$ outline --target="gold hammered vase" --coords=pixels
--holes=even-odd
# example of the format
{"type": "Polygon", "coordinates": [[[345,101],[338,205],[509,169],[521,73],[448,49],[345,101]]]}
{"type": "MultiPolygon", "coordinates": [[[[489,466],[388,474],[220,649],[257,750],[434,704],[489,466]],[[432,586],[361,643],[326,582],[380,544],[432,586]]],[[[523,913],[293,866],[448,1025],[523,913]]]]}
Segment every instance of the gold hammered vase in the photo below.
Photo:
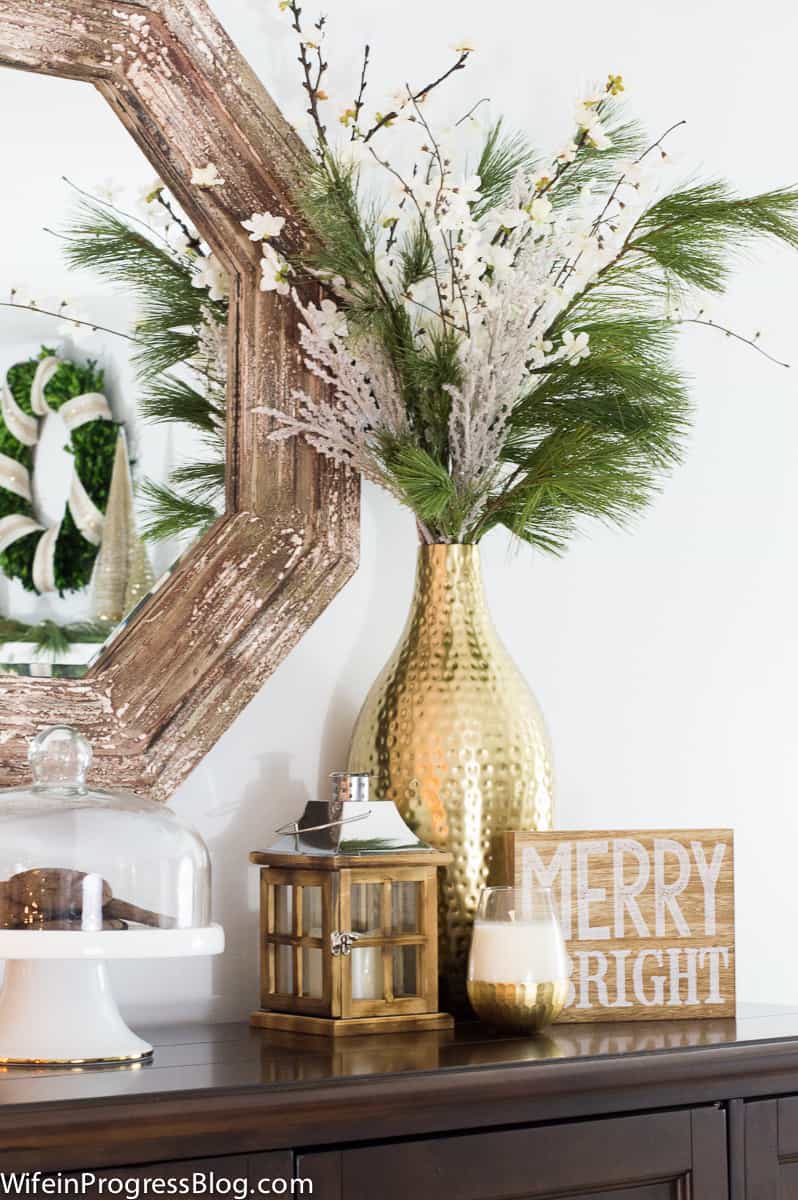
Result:
{"type": "Polygon", "coordinates": [[[370,691],[356,724],[349,756],[349,770],[370,772],[376,795],[395,801],[407,823],[428,843],[455,855],[441,892],[441,966],[449,1005],[463,1007],[470,934],[480,892],[489,880],[494,835],[510,830],[547,830],[553,825],[553,788],[551,748],[541,711],[530,689],[497,636],[484,596],[478,545],[433,545],[420,546],[414,596],[409,618],[399,644],[370,691]]]}

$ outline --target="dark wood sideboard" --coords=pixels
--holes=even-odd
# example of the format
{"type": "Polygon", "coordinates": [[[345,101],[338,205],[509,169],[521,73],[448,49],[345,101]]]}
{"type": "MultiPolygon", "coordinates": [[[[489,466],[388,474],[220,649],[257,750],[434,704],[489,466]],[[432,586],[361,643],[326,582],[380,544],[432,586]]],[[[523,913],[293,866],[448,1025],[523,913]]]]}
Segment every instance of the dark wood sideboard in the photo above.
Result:
{"type": "MultiPolygon", "coordinates": [[[[798,1200],[798,1012],[750,1007],[731,1020],[564,1026],[535,1039],[494,1035],[475,1024],[454,1032],[355,1038],[338,1041],[253,1030],[244,1025],[190,1025],[144,1030],[157,1049],[152,1064],[126,1069],[77,1070],[10,1069],[0,1073],[0,1173],[35,1171],[65,1175],[88,1172],[86,1195],[144,1196],[194,1194],[211,1196],[312,1195],[319,1200],[513,1200],[798,1200]]],[[[37,1179],[27,1194],[44,1191],[37,1179]]]]}

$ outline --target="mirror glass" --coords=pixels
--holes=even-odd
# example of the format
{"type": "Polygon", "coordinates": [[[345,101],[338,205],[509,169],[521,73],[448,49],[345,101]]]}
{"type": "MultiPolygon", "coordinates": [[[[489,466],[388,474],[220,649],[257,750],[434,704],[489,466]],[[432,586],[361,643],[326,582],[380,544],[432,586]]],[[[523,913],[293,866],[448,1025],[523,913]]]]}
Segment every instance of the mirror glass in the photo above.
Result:
{"type": "Polygon", "coordinates": [[[205,243],[101,95],[88,84],[0,68],[0,104],[7,115],[0,136],[4,164],[0,232],[0,671],[43,676],[82,676],[138,608],[174,568],[187,547],[214,522],[224,509],[227,289],[225,276],[205,243]]]}

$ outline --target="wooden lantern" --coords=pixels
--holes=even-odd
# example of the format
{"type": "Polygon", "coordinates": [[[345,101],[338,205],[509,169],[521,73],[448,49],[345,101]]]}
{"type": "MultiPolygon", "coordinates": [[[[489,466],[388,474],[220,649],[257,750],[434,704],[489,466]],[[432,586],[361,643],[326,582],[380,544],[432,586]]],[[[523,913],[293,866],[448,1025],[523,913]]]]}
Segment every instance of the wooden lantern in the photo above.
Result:
{"type": "Polygon", "coordinates": [[[274,848],[251,853],[251,861],[261,866],[261,1008],[250,1018],[255,1026],[333,1036],[452,1028],[453,1018],[438,1011],[437,871],[452,857],[425,846],[407,829],[392,802],[364,800],[367,776],[334,775],[336,792],[351,795],[352,780],[357,780],[358,799],[309,804],[301,821],[274,848]],[[350,831],[358,840],[345,840],[350,831]]]}

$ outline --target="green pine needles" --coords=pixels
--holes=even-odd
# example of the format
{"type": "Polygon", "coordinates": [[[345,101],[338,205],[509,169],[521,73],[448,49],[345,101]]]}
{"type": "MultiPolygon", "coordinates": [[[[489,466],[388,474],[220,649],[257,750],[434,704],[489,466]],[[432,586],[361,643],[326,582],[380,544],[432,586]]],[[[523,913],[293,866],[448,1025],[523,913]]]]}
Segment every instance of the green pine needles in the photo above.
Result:
{"type": "Polygon", "coordinates": [[[206,457],[177,468],[165,485],[146,479],[139,488],[148,503],[143,534],[153,541],[203,532],[220,514],[224,507],[226,348],[228,306],[223,273],[162,187],[158,186],[148,199],[155,212],[165,212],[172,231],[177,230],[178,239],[164,237],[159,230],[95,199],[85,199],[65,233],[65,257],[71,268],[91,270],[113,285],[135,295],[141,312],[135,328],[133,361],[142,386],[138,412],[148,421],[181,425],[197,431],[206,449],[206,457]]]}
{"type": "MultiPolygon", "coordinates": [[[[471,174],[456,167],[460,149],[434,130],[428,114],[431,90],[405,88],[391,116],[370,127],[363,117],[364,86],[341,118],[348,142],[334,144],[320,113],[326,65],[323,22],[308,39],[303,32],[297,3],[284,5],[298,34],[308,107],[315,129],[316,166],[304,191],[304,206],[319,243],[301,262],[281,256],[279,234],[264,237],[263,287],[287,293],[290,279],[303,318],[302,337],[306,362],[333,390],[329,403],[300,394],[295,415],[273,411],[277,438],[301,436],[322,453],[385,487],[413,512],[424,542],[476,542],[498,526],[539,549],[560,554],[588,518],[624,526],[644,508],[681,456],[690,420],[689,388],[673,354],[683,324],[712,325],[704,316],[705,296],[726,290],[736,258],[762,237],[798,247],[798,188],[784,188],[745,198],[723,181],[674,185],[662,177],[668,132],[653,141],[625,116],[618,98],[624,84],[617,75],[580,104],[573,139],[548,162],[498,122],[485,135],[471,174]],[[319,306],[301,301],[302,281],[307,275],[330,283],[330,297],[319,306]]],[[[439,84],[469,59],[466,46],[439,84]]],[[[761,353],[756,337],[741,338],[761,353]]]]}

